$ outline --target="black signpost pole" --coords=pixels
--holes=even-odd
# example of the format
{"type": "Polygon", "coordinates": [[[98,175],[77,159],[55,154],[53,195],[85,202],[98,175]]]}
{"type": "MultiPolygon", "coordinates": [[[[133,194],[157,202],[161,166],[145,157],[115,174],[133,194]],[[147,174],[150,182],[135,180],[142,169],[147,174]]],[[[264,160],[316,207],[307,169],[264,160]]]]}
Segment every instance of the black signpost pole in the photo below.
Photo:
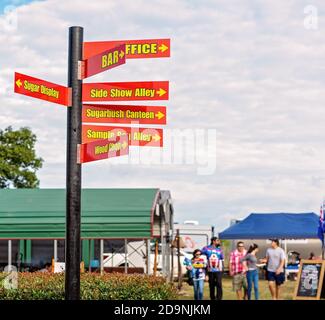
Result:
{"type": "Polygon", "coordinates": [[[81,124],[82,102],[82,81],[78,79],[78,62],[82,60],[83,36],[83,27],[74,26],[69,28],[68,87],[72,88],[72,104],[67,111],[67,153],[66,176],[66,225],[65,262],[66,266],[65,275],[65,300],[80,300],[80,264],[81,258],[80,237],[81,181],[81,164],[77,164],[77,145],[81,143],[81,124]]]}

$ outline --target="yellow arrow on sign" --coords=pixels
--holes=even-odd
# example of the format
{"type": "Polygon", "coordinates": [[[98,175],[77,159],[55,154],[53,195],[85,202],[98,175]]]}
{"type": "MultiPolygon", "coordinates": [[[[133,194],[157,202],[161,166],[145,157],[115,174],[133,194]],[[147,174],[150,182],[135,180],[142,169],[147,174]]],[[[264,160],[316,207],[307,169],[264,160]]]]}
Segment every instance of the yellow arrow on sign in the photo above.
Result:
{"type": "Polygon", "coordinates": [[[152,136],[152,139],[156,141],[155,142],[159,141],[161,138],[158,134],[154,134],[156,135],[152,136]]]}
{"type": "Polygon", "coordinates": [[[119,55],[119,56],[121,60],[124,56],[124,51],[121,51],[119,55]]]}
{"type": "Polygon", "coordinates": [[[159,112],[154,115],[159,119],[159,120],[163,118],[165,116],[162,112],[158,111],[159,112]]]}
{"type": "Polygon", "coordinates": [[[168,48],[169,47],[163,44],[157,48],[162,52],[165,52],[168,48]]]}
{"type": "Polygon", "coordinates": [[[165,93],[166,95],[166,91],[163,89],[161,88],[155,92],[158,94],[159,94],[160,97],[164,95],[165,93]]]}
{"type": "Polygon", "coordinates": [[[21,87],[22,83],[20,79],[19,78],[16,82],[16,84],[18,87],[19,89],[21,87]]]}

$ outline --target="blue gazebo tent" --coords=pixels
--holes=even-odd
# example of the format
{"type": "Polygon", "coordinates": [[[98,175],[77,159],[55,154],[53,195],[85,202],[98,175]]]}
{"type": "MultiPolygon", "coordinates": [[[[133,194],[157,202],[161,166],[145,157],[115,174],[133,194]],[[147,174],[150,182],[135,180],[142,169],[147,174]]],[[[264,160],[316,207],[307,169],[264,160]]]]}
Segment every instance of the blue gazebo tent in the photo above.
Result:
{"type": "Polygon", "coordinates": [[[268,239],[272,238],[287,239],[318,239],[318,230],[319,216],[312,212],[308,213],[251,213],[247,218],[236,224],[231,226],[218,234],[220,239],[268,239]]]}
{"type": "MultiPolygon", "coordinates": [[[[284,239],[284,249],[287,257],[287,239],[318,239],[318,232],[319,216],[312,212],[308,213],[252,213],[246,218],[240,222],[229,227],[219,234],[219,239],[271,239],[273,238],[284,239]]],[[[287,258],[286,260],[286,267],[287,265],[287,258]]]]}

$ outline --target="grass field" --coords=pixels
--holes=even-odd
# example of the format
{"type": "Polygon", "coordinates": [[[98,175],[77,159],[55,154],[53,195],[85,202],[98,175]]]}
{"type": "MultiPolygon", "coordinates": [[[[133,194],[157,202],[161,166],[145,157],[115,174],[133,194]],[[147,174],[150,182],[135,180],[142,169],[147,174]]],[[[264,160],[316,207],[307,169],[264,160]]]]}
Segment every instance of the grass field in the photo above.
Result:
{"type": "MultiPolygon", "coordinates": [[[[223,277],[223,300],[236,300],[236,293],[232,289],[232,279],[229,277],[223,277]]],[[[293,296],[294,290],[296,283],[295,281],[287,281],[282,285],[281,298],[283,300],[292,300],[293,296]]],[[[193,300],[194,296],[193,287],[188,285],[185,281],[183,284],[181,291],[179,293],[179,300],[193,300]]],[[[268,286],[268,282],[265,280],[259,280],[259,290],[260,300],[272,300],[271,295],[268,286]]],[[[204,300],[209,300],[209,286],[208,282],[205,282],[204,289],[204,300]]],[[[252,299],[254,299],[254,293],[252,293],[252,299]]]]}

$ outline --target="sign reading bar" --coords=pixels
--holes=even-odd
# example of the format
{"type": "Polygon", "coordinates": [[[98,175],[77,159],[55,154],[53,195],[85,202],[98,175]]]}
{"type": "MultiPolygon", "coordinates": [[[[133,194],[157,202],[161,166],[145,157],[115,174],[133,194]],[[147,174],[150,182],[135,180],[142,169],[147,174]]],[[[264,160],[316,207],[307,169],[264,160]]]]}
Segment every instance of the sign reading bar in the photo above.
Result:
{"type": "Polygon", "coordinates": [[[125,101],[148,100],[168,100],[169,92],[169,81],[150,81],[146,82],[119,82],[97,83],[83,83],[83,94],[82,101],[125,101]]]}
{"type": "Polygon", "coordinates": [[[155,58],[170,57],[170,39],[145,39],[143,40],[129,40],[107,41],[84,42],[84,59],[87,59],[92,56],[121,44],[126,44],[126,59],[143,58],[155,58]]]}
{"type": "Polygon", "coordinates": [[[157,124],[166,125],[166,107],[162,106],[149,106],[127,105],[101,105],[83,104],[82,115],[82,122],[87,123],[125,123],[129,124],[131,123],[148,124],[159,125],[157,124]]]}
{"type": "Polygon", "coordinates": [[[114,48],[107,50],[95,55],[90,57],[85,61],[84,72],[84,76],[81,78],[86,78],[91,76],[116,67],[125,63],[125,44],[122,44],[114,48]]]}
{"type": "Polygon", "coordinates": [[[319,300],[321,296],[322,289],[323,283],[325,262],[322,260],[301,260],[300,265],[297,282],[294,295],[294,299],[307,300],[319,300]]]}
{"type": "Polygon", "coordinates": [[[63,105],[67,106],[71,106],[71,90],[67,87],[65,87],[60,85],[19,73],[15,72],[14,92],[36,98],[63,105]]]}
{"type": "Polygon", "coordinates": [[[129,145],[127,136],[115,136],[109,139],[104,139],[98,140],[91,142],[78,145],[78,157],[77,163],[84,163],[89,162],[106,159],[119,156],[126,155],[129,153],[129,145]]]}
{"type": "Polygon", "coordinates": [[[121,136],[128,136],[129,141],[129,145],[136,146],[161,147],[163,146],[163,129],[147,128],[121,127],[107,126],[86,125],[82,125],[82,143],[86,143],[102,139],[109,139],[121,136]]]}

